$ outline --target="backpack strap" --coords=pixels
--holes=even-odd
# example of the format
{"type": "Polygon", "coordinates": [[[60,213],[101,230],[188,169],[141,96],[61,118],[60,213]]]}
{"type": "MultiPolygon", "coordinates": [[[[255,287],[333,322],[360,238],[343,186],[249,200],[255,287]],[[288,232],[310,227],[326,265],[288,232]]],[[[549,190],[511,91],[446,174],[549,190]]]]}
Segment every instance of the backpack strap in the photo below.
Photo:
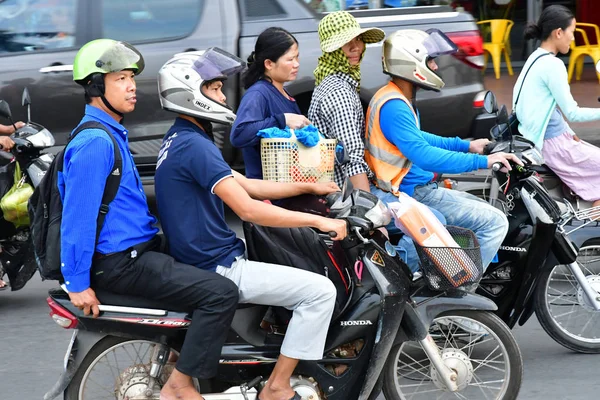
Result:
{"type": "Polygon", "coordinates": [[[72,134],[69,140],[69,143],[78,134],[82,131],[88,129],[100,129],[107,133],[107,134],[112,141],[114,149],[114,162],[113,167],[107,178],[107,179],[97,220],[96,239],[95,245],[97,245],[102,227],[103,227],[106,216],[109,210],[109,206],[116,196],[120,185],[122,170],[122,156],[117,142],[113,135],[106,126],[99,122],[93,121],[88,121],[78,126],[72,134]]]}

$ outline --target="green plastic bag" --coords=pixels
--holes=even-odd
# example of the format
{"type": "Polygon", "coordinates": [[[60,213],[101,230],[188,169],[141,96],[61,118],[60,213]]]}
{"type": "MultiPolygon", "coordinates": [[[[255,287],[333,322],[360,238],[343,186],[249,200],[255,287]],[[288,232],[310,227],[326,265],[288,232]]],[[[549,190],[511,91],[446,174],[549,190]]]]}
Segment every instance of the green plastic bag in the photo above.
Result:
{"type": "Polygon", "coordinates": [[[0,201],[0,208],[2,209],[4,220],[11,222],[17,227],[26,226],[30,224],[29,214],[27,209],[28,201],[34,190],[32,186],[29,183],[25,182],[25,177],[22,173],[18,162],[17,164],[16,162],[14,174],[14,182],[10,190],[4,195],[0,201]]]}

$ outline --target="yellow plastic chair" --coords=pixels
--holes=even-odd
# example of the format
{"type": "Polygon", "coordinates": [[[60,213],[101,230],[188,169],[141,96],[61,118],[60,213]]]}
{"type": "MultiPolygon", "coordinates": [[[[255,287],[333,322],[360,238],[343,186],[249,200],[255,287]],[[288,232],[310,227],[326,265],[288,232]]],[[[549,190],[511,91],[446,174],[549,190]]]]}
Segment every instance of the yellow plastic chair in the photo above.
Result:
{"type": "Polygon", "coordinates": [[[489,27],[485,26],[482,26],[482,30],[486,30],[487,27],[491,33],[491,42],[483,42],[484,54],[484,68],[486,68],[488,61],[488,54],[492,56],[492,60],[494,68],[496,79],[500,79],[500,67],[502,53],[504,55],[509,75],[513,76],[513,71],[509,55],[510,43],[510,33],[514,23],[513,21],[505,19],[494,19],[476,22],[479,25],[489,25],[489,27]]]}
{"type": "MultiPolygon", "coordinates": [[[[583,71],[585,56],[590,56],[593,60],[595,65],[600,59],[600,29],[598,25],[587,23],[576,23],[576,33],[580,34],[583,40],[583,44],[577,45],[576,41],[571,42],[571,49],[569,62],[568,75],[569,84],[571,83],[573,72],[576,71],[576,79],[578,82],[581,78],[583,71]],[[591,28],[594,30],[597,44],[590,44],[585,28],[591,28]]],[[[600,74],[597,73],[598,79],[600,83],[600,74]]]]}

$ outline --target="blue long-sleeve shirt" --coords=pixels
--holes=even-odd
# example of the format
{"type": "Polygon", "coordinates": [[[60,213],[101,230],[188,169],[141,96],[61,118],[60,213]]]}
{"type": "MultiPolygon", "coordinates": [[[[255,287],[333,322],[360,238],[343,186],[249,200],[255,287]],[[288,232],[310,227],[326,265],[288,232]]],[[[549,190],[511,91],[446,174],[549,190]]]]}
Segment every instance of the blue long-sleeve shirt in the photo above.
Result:
{"type": "Polygon", "coordinates": [[[302,114],[296,102],[285,97],[268,80],[259,80],[247,90],[242,99],[238,109],[236,119],[231,131],[230,140],[233,146],[242,149],[246,171],[246,177],[254,179],[262,179],[262,167],[260,155],[260,137],[256,136],[258,131],[268,128],[275,127],[283,129],[286,125],[284,113],[302,114]]]}
{"type": "Polygon", "coordinates": [[[63,208],[61,231],[61,270],[68,290],[72,292],[80,292],[90,287],[90,272],[93,254],[97,252],[106,254],[123,251],[134,245],[150,240],[159,230],[153,227],[157,220],[150,214],[140,178],[128,147],[127,130],[106,113],[97,108],[87,104],[84,117],[79,124],[89,121],[97,121],[106,126],[114,136],[122,156],[122,166],[120,187],[115,198],[110,204],[98,242],[95,247],[97,219],[107,178],[114,165],[114,147],[110,137],[101,129],[87,129],[81,132],[70,142],[65,151],[63,173],[59,175],[58,182],[63,208]]]}
{"type": "Polygon", "coordinates": [[[407,174],[403,179],[400,186],[400,190],[412,196],[415,186],[425,184],[432,180],[435,172],[444,173],[462,173],[487,167],[487,157],[481,155],[468,153],[469,147],[469,142],[458,138],[445,138],[422,131],[415,121],[414,115],[407,104],[403,100],[395,99],[385,103],[381,109],[380,116],[380,125],[385,138],[396,146],[408,160],[412,161],[412,166],[407,174]]]}

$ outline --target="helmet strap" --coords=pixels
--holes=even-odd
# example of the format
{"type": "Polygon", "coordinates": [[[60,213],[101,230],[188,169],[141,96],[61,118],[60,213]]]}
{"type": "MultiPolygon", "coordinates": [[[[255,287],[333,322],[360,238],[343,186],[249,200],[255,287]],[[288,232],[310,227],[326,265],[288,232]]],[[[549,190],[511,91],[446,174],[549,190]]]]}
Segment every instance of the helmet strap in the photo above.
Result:
{"type": "Polygon", "coordinates": [[[120,112],[115,109],[109,102],[105,97],[106,96],[102,95],[100,97],[105,106],[111,111],[120,117],[120,119],[119,123],[122,123],[124,115],[120,112]]]}

